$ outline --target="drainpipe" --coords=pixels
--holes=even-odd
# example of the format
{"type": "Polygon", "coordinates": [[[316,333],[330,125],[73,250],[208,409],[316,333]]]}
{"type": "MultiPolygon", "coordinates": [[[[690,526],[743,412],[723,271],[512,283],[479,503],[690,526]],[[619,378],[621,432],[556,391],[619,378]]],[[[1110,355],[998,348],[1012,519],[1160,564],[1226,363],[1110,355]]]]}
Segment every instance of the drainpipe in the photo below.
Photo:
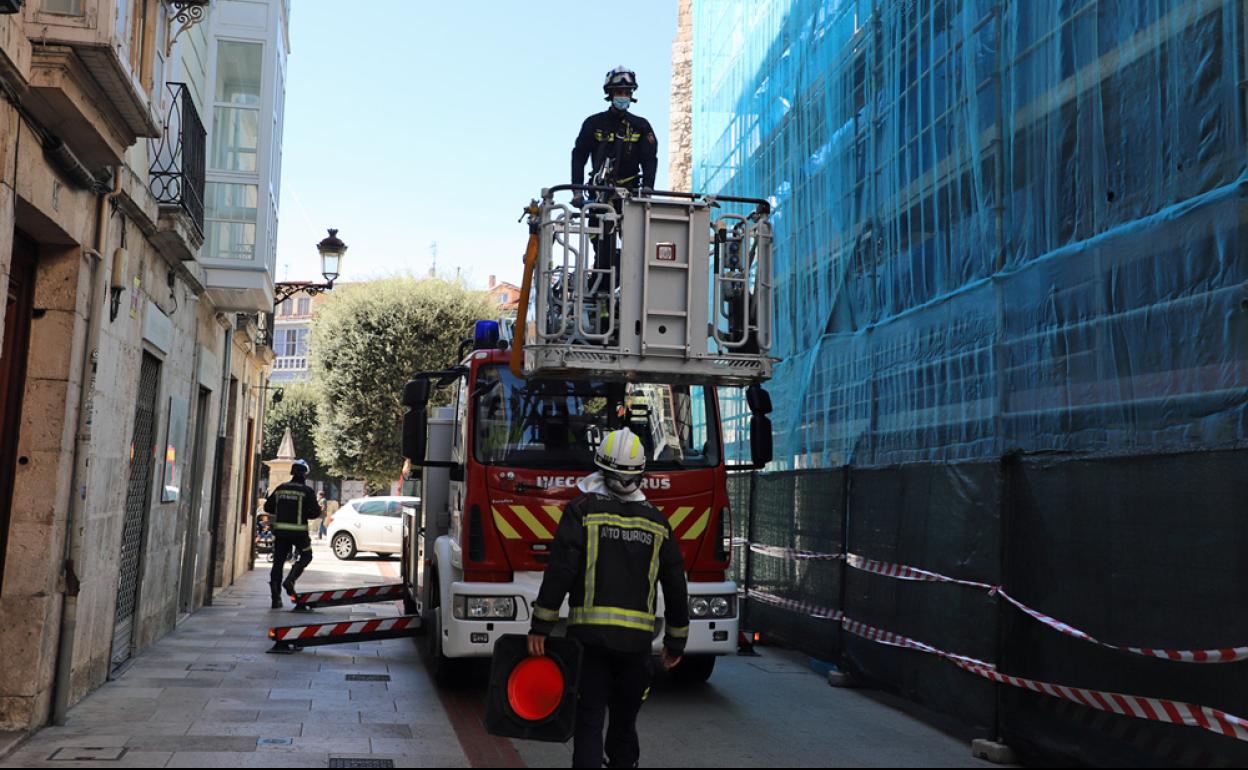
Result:
{"type": "Polygon", "coordinates": [[[64,725],[70,700],[77,611],[80,582],[76,572],[82,548],[82,526],[78,523],[84,519],[89,468],[89,453],[93,424],[93,408],[99,344],[111,270],[112,255],[106,256],[111,203],[122,191],[122,166],[113,168],[113,190],[99,194],[94,248],[83,250],[90,259],[90,293],[86,333],[80,371],[78,414],[63,557],[63,605],[53,688],[53,724],[64,725]],[[101,271],[101,266],[107,260],[108,268],[101,271]]]}

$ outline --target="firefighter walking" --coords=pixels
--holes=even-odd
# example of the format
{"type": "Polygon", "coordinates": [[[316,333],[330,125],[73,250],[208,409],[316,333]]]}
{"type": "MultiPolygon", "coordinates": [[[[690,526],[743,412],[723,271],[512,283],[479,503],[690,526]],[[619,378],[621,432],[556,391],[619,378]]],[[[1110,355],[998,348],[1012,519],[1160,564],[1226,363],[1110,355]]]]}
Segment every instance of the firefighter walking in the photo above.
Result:
{"type": "Polygon", "coordinates": [[[544,655],[546,637],[554,630],[565,595],[569,597],[568,636],[582,642],[584,653],[576,717],[573,765],[584,767],[636,767],[640,755],[635,719],[649,686],[651,641],[656,617],[657,585],[661,583],[665,602],[665,628],[662,659],[666,669],[679,664],[688,635],[689,618],[686,580],[681,553],[668,521],[646,499],[641,490],[646,458],[641,440],[626,428],[607,433],[595,451],[595,463],[600,470],[577,484],[583,494],[567,505],[557,529],[536,605],[528,641],[529,655],[544,655]],[[605,741],[602,733],[609,712],[605,741]]]}
{"type": "Polygon", "coordinates": [[[320,516],[321,512],[316,493],[305,482],[310,467],[306,461],[299,459],[294,462],[292,469],[292,479],[276,488],[266,500],[263,510],[271,515],[272,526],[275,537],[273,566],[270,576],[272,608],[279,609],[283,607],[281,595],[283,587],[294,601],[295,583],[313,558],[308,522],[320,516]],[[283,568],[293,548],[298,554],[298,559],[283,582],[283,568]]]}

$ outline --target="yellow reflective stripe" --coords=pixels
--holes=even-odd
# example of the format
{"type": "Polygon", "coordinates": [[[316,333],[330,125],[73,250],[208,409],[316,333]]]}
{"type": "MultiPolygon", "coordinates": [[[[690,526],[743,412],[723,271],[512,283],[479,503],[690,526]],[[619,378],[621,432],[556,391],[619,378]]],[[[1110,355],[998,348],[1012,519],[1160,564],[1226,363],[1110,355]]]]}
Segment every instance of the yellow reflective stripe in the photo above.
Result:
{"type": "Polygon", "coordinates": [[[509,507],[523,522],[530,530],[534,534],[540,538],[547,539],[551,539],[553,536],[545,527],[525,506],[513,505],[509,507]]]}
{"type": "Polygon", "coordinates": [[[668,521],[674,531],[694,509],[693,507],[678,507],[668,521]]]}
{"type": "Polygon", "coordinates": [[[506,539],[511,540],[516,540],[521,539],[521,535],[504,519],[498,508],[492,508],[494,522],[496,526],[506,539]]]}
{"type": "Polygon", "coordinates": [[[306,531],[307,527],[303,524],[295,524],[278,522],[274,525],[274,529],[288,531],[306,531]]]}
{"type": "Polygon", "coordinates": [[[612,456],[612,450],[616,437],[616,432],[612,431],[607,438],[607,442],[604,454],[610,459],[612,456]]]}
{"type": "Polygon", "coordinates": [[[559,618],[559,614],[558,610],[553,610],[534,605],[534,617],[541,621],[557,621],[559,618]]]}
{"type": "Polygon", "coordinates": [[[596,564],[598,556],[599,525],[587,522],[588,531],[587,538],[587,556],[585,582],[585,593],[584,600],[587,605],[592,605],[596,584],[596,564]]]}
{"type": "Polygon", "coordinates": [[[644,613],[612,607],[586,607],[584,608],[572,608],[569,620],[569,625],[597,625],[614,626],[649,632],[653,632],[654,616],[644,613]]]}
{"type": "Polygon", "coordinates": [[[689,626],[678,627],[669,625],[665,632],[674,638],[687,638],[689,633],[689,626]]]}
{"type": "Polygon", "coordinates": [[[543,506],[543,510],[558,524],[561,520],[563,514],[563,510],[560,506],[554,505],[543,506]]]}
{"type": "Polygon", "coordinates": [[[653,545],[651,559],[648,574],[648,579],[650,588],[647,603],[647,607],[649,612],[653,613],[655,609],[655,603],[659,565],[660,548],[663,541],[663,537],[656,537],[653,545]]]}
{"type": "Polygon", "coordinates": [[[641,449],[641,443],[638,437],[634,436],[631,449],[629,455],[630,459],[635,459],[641,449]]]}
{"type": "Polygon", "coordinates": [[[710,509],[707,509],[699,518],[697,522],[686,532],[682,539],[687,540],[693,540],[698,538],[706,528],[709,522],[710,516],[710,509]]]}
{"type": "Polygon", "coordinates": [[[642,517],[627,517],[615,514],[599,513],[593,513],[585,517],[586,524],[592,523],[596,525],[609,524],[628,529],[636,529],[649,532],[661,538],[666,537],[667,531],[662,525],[642,517]]]}

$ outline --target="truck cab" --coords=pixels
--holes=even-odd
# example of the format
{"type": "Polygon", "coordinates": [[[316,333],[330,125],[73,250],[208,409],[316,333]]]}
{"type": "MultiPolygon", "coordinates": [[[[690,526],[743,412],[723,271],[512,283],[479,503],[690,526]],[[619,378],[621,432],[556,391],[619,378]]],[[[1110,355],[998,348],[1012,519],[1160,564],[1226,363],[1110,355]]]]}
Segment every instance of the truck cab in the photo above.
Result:
{"type": "MultiPolygon", "coordinates": [[[[726,578],[731,550],[731,522],[717,398],[714,386],[552,378],[518,378],[508,369],[508,352],[496,348],[475,351],[458,367],[425,380],[448,390],[452,405],[434,408],[426,423],[426,443],[422,473],[409,473],[406,491],[424,498],[423,509],[408,513],[404,568],[415,610],[423,616],[434,664],[453,658],[489,657],[495,640],[504,633],[526,633],[553,538],[565,505],[581,494],[576,484],[595,470],[592,459],[597,437],[626,424],[642,437],[648,456],[644,493],[668,520],[680,545],[689,582],[691,621],[686,670],[709,676],[714,656],[734,652],[738,633],[737,585],[726,578]]],[[[652,642],[657,654],[663,634],[662,596],[652,642]]]]}

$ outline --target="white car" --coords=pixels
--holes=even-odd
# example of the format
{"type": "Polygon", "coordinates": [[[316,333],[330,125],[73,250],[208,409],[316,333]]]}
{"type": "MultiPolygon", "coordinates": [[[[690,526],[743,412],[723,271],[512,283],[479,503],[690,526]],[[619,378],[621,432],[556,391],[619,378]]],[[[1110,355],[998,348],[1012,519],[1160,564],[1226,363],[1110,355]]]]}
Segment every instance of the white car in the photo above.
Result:
{"type": "Polygon", "coordinates": [[[371,552],[383,555],[400,553],[402,549],[402,526],[403,506],[414,507],[419,511],[420,499],[414,497],[379,496],[353,499],[348,502],[329,518],[326,526],[331,548],[336,557],[342,560],[351,560],[360,552],[371,552]]]}

